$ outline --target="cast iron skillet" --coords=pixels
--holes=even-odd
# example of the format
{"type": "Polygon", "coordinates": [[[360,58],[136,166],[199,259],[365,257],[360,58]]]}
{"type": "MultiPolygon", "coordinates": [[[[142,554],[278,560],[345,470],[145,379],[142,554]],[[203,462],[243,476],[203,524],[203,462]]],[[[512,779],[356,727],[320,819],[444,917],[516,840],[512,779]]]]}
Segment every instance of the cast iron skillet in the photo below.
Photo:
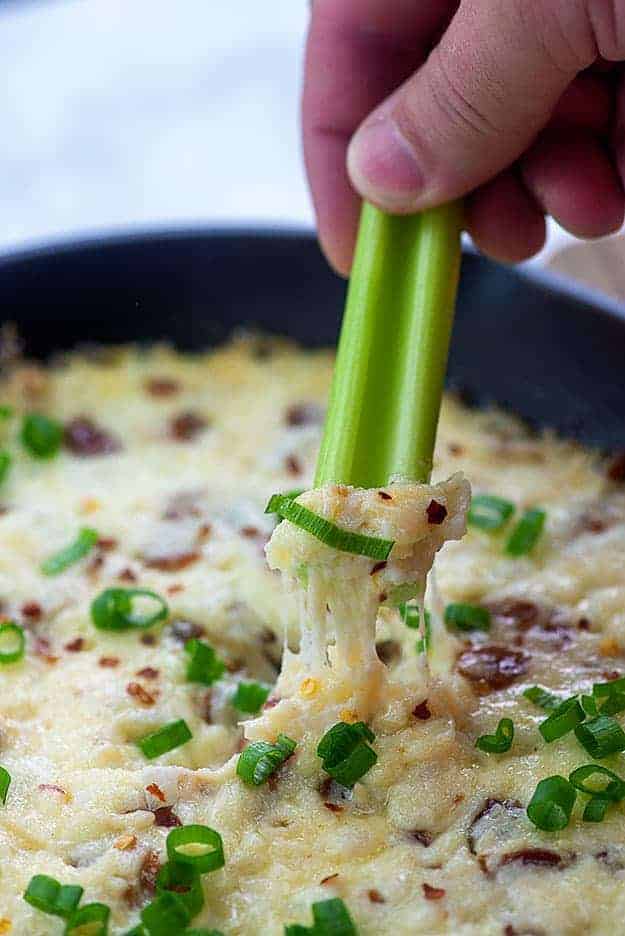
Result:
{"type": "MultiPolygon", "coordinates": [[[[226,337],[234,327],[249,324],[271,332],[292,336],[310,347],[335,343],[344,299],[345,284],[329,271],[310,233],[263,230],[196,230],[105,238],[54,246],[0,258],[0,319],[17,322],[28,353],[43,357],[54,351],[86,343],[170,340],[183,349],[200,349],[226,337]]],[[[625,312],[597,296],[572,291],[548,279],[521,275],[469,252],[465,256],[448,379],[477,403],[495,401],[535,424],[550,426],[563,434],[603,448],[625,448],[625,312]]],[[[388,327],[393,328],[393,316],[389,308],[388,327]]]]}

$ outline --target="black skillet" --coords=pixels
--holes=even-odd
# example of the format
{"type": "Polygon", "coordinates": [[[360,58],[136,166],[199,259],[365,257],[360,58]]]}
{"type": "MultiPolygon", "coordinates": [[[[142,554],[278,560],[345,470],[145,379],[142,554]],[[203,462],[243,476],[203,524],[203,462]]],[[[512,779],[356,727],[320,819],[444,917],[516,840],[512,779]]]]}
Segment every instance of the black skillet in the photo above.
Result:
{"type": "MultiPolygon", "coordinates": [[[[226,337],[234,327],[248,324],[270,332],[289,335],[312,347],[335,343],[344,300],[345,284],[329,271],[310,233],[261,230],[197,230],[104,238],[60,245],[0,258],[0,319],[17,322],[27,353],[38,356],[87,343],[169,340],[184,349],[200,349],[226,337]]],[[[465,254],[448,380],[477,403],[496,402],[537,425],[551,426],[561,433],[604,448],[625,448],[625,310],[597,296],[570,289],[543,276],[522,275],[469,252],[465,254]]]]}

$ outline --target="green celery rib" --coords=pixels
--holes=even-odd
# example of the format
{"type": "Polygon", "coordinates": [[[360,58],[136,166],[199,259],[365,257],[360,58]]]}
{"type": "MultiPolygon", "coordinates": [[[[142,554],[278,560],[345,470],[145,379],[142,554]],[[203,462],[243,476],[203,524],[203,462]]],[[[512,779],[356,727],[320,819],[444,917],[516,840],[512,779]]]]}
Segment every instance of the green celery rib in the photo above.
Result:
{"type": "Polygon", "coordinates": [[[315,484],[344,483],[362,487],[380,486],[393,481],[427,482],[430,476],[460,268],[462,208],[458,201],[414,216],[388,216],[366,202],[363,207],[353,269],[348,294],[324,435],[317,464],[315,484]]]}

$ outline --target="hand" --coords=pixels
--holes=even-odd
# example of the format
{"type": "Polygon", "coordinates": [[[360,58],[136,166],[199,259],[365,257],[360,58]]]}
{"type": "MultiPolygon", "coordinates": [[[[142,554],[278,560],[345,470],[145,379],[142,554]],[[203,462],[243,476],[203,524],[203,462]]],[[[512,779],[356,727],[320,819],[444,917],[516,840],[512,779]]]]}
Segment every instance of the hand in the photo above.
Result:
{"type": "Polygon", "coordinates": [[[545,215],[552,215],[566,230],[580,237],[598,237],[619,229],[625,208],[622,180],[625,173],[625,84],[616,63],[625,60],[625,0],[460,0],[340,0],[315,0],[308,40],[303,112],[305,158],[323,247],[331,263],[343,274],[350,269],[359,212],[359,194],[391,213],[411,213],[466,194],[466,225],[478,247],[497,259],[516,262],[535,254],[545,242],[545,215]]]}

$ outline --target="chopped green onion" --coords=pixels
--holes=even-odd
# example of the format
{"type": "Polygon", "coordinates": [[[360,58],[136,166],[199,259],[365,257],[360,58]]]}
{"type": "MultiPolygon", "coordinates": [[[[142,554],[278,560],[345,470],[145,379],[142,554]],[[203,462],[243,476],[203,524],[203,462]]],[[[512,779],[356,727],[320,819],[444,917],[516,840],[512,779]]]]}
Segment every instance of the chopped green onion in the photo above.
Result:
{"type": "Polygon", "coordinates": [[[193,928],[189,929],[184,929],[184,936],[223,936],[222,932],[215,929],[197,928],[193,928]]]}
{"type": "Polygon", "coordinates": [[[11,405],[4,405],[0,405],[0,421],[6,421],[13,417],[14,409],[11,405]]]}
{"type": "Polygon", "coordinates": [[[538,727],[541,734],[546,742],[550,743],[562,737],[584,721],[585,714],[576,697],[562,701],[538,727]]]}
{"type": "Polygon", "coordinates": [[[63,436],[63,429],[60,423],[42,414],[30,413],[24,417],[21,430],[21,440],[22,444],[32,456],[41,459],[49,459],[55,456],[60,448],[63,436]]]}
{"type": "Polygon", "coordinates": [[[514,513],[515,507],[513,503],[498,496],[484,494],[473,496],[467,518],[468,524],[484,530],[493,531],[501,529],[514,513]]]}
{"type": "Polygon", "coordinates": [[[170,891],[166,891],[158,896],[141,911],[141,921],[150,936],[170,936],[183,933],[190,919],[185,903],[176,895],[170,891]]]}
{"type": "Polygon", "coordinates": [[[558,708],[562,701],[559,697],[538,686],[533,686],[523,691],[523,696],[538,706],[548,711],[553,710],[558,708]]]}
{"type": "Polygon", "coordinates": [[[606,700],[600,708],[600,713],[606,715],[613,715],[621,712],[625,710],[625,693],[612,693],[606,700]]]}
{"type": "Polygon", "coordinates": [[[273,495],[264,512],[275,513],[312,535],[328,546],[337,550],[365,556],[377,560],[387,560],[394,545],[393,541],[364,535],[344,530],[324,518],[319,516],[302,505],[285,495],[273,495]]]}
{"type": "Polygon", "coordinates": [[[199,873],[197,869],[188,864],[169,861],[159,870],[156,880],[156,893],[172,892],[183,902],[191,919],[199,913],[204,905],[204,896],[199,873]]]}
{"type": "Polygon", "coordinates": [[[606,797],[600,796],[593,796],[588,802],[584,810],[583,817],[583,821],[590,822],[599,822],[603,821],[606,812],[612,801],[606,797]]]}
{"type": "Polygon", "coordinates": [[[143,753],[148,759],[153,759],[186,743],[192,738],[192,734],[185,720],[181,719],[170,723],[151,733],[136,742],[143,753]]]}
{"type": "Polygon", "coordinates": [[[445,610],[444,620],[448,628],[453,628],[464,631],[481,630],[487,631],[490,627],[491,621],[491,616],[488,609],[478,606],[468,604],[456,603],[452,603],[447,606],[445,610]]]}
{"type": "Polygon", "coordinates": [[[256,714],[262,707],[269,696],[270,688],[255,682],[249,683],[239,683],[237,687],[236,691],[231,700],[232,705],[237,709],[243,713],[256,714]]]}
{"type": "Polygon", "coordinates": [[[130,629],[147,629],[164,620],[168,617],[169,612],[167,604],[160,596],[153,592],[145,589],[110,588],[102,592],[93,602],[91,606],[91,617],[96,628],[103,630],[122,631],[130,629]],[[157,607],[151,611],[138,612],[132,608],[137,599],[148,599],[152,605],[156,601],[157,607]]]}
{"type": "Polygon", "coordinates": [[[580,699],[580,703],[586,715],[592,717],[598,715],[598,708],[595,700],[593,696],[583,694],[580,699]]]}
{"type": "Polygon", "coordinates": [[[222,868],[225,863],[222,839],[218,832],[209,827],[197,824],[193,824],[172,829],[167,838],[167,853],[170,862],[183,864],[194,868],[200,875],[222,868]]]}
{"type": "Polygon", "coordinates": [[[77,538],[68,546],[48,558],[41,564],[41,571],[44,575],[51,576],[59,574],[88,554],[98,541],[99,535],[94,529],[85,527],[80,529],[77,538]]]}
{"type": "Polygon", "coordinates": [[[301,487],[300,489],[295,489],[279,494],[275,494],[271,496],[265,508],[264,513],[266,514],[279,513],[279,509],[284,499],[294,500],[307,490],[301,487]]]}
{"type": "Polygon", "coordinates": [[[109,907],[101,903],[94,902],[90,904],[86,904],[76,910],[67,923],[65,930],[65,936],[100,936],[105,936],[108,932],[108,923],[110,915],[110,911],[109,907]]]}
{"type": "Polygon", "coordinates": [[[575,789],[571,783],[561,776],[556,775],[540,781],[527,808],[527,816],[533,824],[543,831],[558,831],[564,829],[568,824],[577,795],[575,789]]]}
{"type": "Polygon", "coordinates": [[[334,898],[312,904],[313,927],[302,926],[297,924],[286,926],[284,932],[285,936],[358,936],[357,929],[345,904],[340,898],[334,898]]]}
{"type": "Polygon", "coordinates": [[[352,724],[340,722],[329,729],[318,744],[317,755],[323,762],[323,769],[341,785],[350,788],[377,763],[377,753],[366,743],[375,741],[375,736],[363,721],[352,724]]]}
{"type": "Polygon", "coordinates": [[[593,696],[596,698],[607,697],[616,693],[625,693],[625,677],[621,677],[610,681],[601,683],[595,683],[593,686],[593,696]]]}
{"type": "Polygon", "coordinates": [[[17,662],[23,658],[25,650],[25,638],[23,628],[13,622],[0,624],[0,665],[11,664],[17,662]]]}
{"type": "Polygon", "coordinates": [[[239,757],[237,764],[236,773],[247,785],[260,786],[291,756],[296,746],[296,742],[281,733],[274,744],[263,741],[253,742],[246,747],[239,757]]]}
{"type": "Polygon", "coordinates": [[[9,773],[5,768],[0,766],[0,804],[5,805],[11,781],[11,777],[9,773]]]}
{"type": "Polygon", "coordinates": [[[11,465],[12,459],[11,454],[5,451],[0,451],[0,484],[4,481],[9,471],[11,465]]]}
{"type": "Polygon", "coordinates": [[[225,663],[217,657],[215,650],[209,645],[197,639],[191,639],[185,643],[185,651],[191,656],[187,668],[186,675],[187,681],[210,686],[221,678],[226,668],[225,663]]]}
{"type": "Polygon", "coordinates": [[[575,769],[569,776],[569,782],[577,789],[591,796],[598,796],[613,801],[618,801],[625,798],[625,782],[615,773],[602,765],[594,764],[588,764],[575,769]],[[592,778],[597,778],[593,783],[592,778]]]}
{"type": "Polygon", "coordinates": [[[499,722],[496,729],[495,734],[480,736],[476,742],[476,747],[481,750],[487,753],[494,753],[499,754],[507,752],[511,747],[514,735],[514,726],[512,720],[508,718],[502,718],[499,722]]]}
{"type": "Polygon", "coordinates": [[[577,726],[575,732],[578,741],[593,758],[600,759],[612,754],[625,750],[625,734],[619,724],[614,718],[601,714],[593,719],[577,726]]]}
{"type": "Polygon", "coordinates": [[[546,518],[546,512],[540,508],[526,511],[515,527],[507,543],[505,552],[509,555],[516,557],[529,554],[542,534],[546,518]]]}
{"type": "MultiPolygon", "coordinates": [[[[401,603],[399,607],[403,622],[406,626],[412,629],[420,629],[420,613],[419,606],[415,604],[401,603]]],[[[415,647],[417,653],[427,653],[431,645],[431,615],[429,611],[425,610],[424,615],[425,624],[424,635],[417,640],[415,647]]]]}
{"type": "MultiPolygon", "coordinates": [[[[130,930],[126,931],[122,936],[149,936],[147,931],[142,924],[139,924],[130,930]]],[[[185,929],[185,936],[188,936],[189,931],[185,929]]]]}
{"type": "Polygon", "coordinates": [[[35,875],[30,881],[24,895],[24,900],[37,909],[45,913],[66,918],[71,917],[79,903],[83,893],[83,888],[78,885],[62,885],[53,878],[46,875],[35,875]]]}

